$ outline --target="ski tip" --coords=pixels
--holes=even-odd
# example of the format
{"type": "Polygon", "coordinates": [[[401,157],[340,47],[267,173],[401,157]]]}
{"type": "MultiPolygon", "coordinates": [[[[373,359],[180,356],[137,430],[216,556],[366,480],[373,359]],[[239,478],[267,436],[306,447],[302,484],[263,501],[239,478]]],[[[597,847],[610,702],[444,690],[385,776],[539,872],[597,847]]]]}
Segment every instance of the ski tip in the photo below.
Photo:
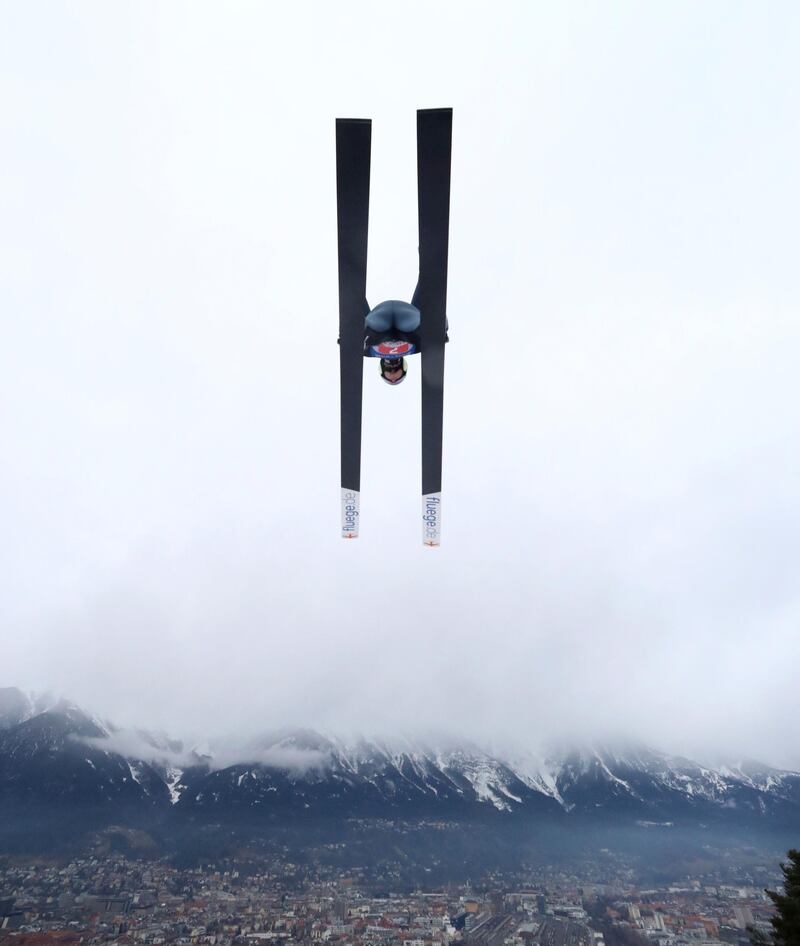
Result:
{"type": "Polygon", "coordinates": [[[350,539],[357,538],[359,533],[359,518],[360,496],[359,491],[343,488],[341,488],[341,534],[343,538],[350,539]]]}
{"type": "Polygon", "coordinates": [[[422,501],[423,543],[426,547],[439,547],[441,543],[441,492],[423,494],[422,501]]]}

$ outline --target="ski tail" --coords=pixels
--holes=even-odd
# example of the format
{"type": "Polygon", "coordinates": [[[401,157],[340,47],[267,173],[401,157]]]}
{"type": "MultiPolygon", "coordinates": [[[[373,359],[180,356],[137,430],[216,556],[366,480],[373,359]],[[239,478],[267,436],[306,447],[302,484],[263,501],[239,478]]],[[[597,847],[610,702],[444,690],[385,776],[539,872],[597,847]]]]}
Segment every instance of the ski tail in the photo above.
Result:
{"type": "Polygon", "coordinates": [[[367,313],[366,286],[371,145],[371,121],[366,119],[336,119],[337,214],[339,305],[339,344],[340,364],[342,537],[355,538],[359,535],[364,322],[367,313]]]}
{"type": "Polygon", "coordinates": [[[452,108],[419,110],[417,116],[418,196],[420,269],[418,296],[421,314],[422,366],[422,493],[423,543],[431,548],[441,544],[441,509],[444,363],[447,322],[446,314],[452,131],[452,108]]]}

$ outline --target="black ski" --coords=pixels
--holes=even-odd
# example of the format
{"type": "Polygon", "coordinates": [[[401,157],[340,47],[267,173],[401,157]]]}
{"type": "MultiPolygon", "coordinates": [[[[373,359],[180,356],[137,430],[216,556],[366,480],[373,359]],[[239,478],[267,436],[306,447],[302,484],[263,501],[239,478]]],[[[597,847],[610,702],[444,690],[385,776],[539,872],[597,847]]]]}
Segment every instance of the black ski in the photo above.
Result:
{"type": "Polygon", "coordinates": [[[422,467],[423,541],[426,546],[439,546],[441,537],[441,507],[443,400],[450,190],[452,109],[417,110],[419,249],[420,265],[418,298],[421,315],[422,369],[422,467]]]}
{"type": "Polygon", "coordinates": [[[364,321],[367,312],[366,289],[371,137],[371,120],[337,119],[336,126],[339,316],[341,415],[341,475],[342,537],[357,538],[359,529],[364,321]]]}

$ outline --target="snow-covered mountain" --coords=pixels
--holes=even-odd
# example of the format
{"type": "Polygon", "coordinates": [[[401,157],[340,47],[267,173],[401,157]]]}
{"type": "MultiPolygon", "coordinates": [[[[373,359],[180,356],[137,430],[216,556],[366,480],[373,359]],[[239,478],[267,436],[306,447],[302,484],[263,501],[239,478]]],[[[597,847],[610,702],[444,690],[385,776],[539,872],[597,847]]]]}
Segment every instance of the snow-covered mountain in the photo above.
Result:
{"type": "Polygon", "coordinates": [[[643,746],[634,746],[622,751],[606,748],[567,752],[549,762],[559,794],[567,806],[587,813],[599,807],[608,813],[658,819],[666,816],[687,819],[725,813],[741,819],[751,816],[759,818],[796,818],[795,811],[800,811],[800,775],[755,763],[750,774],[729,766],[712,768],[682,757],[671,756],[643,746]]]}
{"type": "Polygon", "coordinates": [[[112,735],[108,726],[94,719],[67,700],[40,700],[0,689],[0,805],[70,805],[124,810],[129,807],[150,807],[160,802],[168,803],[169,793],[159,772],[149,764],[106,749],[104,745],[112,735]]]}
{"type": "Polygon", "coordinates": [[[0,688],[0,730],[13,726],[56,706],[60,701],[51,694],[31,694],[12,687],[0,688]]]}
{"type": "Polygon", "coordinates": [[[0,690],[0,806],[15,808],[46,805],[97,807],[120,813],[160,812],[164,816],[214,820],[262,818],[290,821],[294,818],[434,818],[440,820],[522,819],[560,821],[583,818],[646,822],[693,823],[715,821],[800,825],[800,775],[750,761],[711,767],[641,746],[569,748],[543,756],[535,752],[497,753],[465,741],[436,744],[408,740],[342,739],[306,730],[273,732],[245,746],[190,749],[162,734],[124,731],[93,718],[68,701],[38,701],[12,689],[0,690]]]}

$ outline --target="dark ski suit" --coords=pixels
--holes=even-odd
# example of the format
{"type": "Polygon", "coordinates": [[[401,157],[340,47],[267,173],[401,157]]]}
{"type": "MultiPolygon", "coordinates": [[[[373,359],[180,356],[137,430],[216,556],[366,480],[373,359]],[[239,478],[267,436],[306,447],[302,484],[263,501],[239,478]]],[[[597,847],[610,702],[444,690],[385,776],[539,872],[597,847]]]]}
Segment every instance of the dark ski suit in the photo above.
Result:
{"type": "MultiPolygon", "coordinates": [[[[365,318],[365,338],[364,353],[366,357],[381,357],[372,351],[372,347],[385,340],[405,341],[415,346],[412,355],[421,352],[421,337],[419,331],[421,316],[418,304],[418,285],[410,303],[397,300],[384,301],[368,312],[365,318]]],[[[447,335],[445,340],[449,341],[447,335]]]]}
{"type": "Polygon", "coordinates": [[[414,351],[419,352],[421,343],[418,331],[420,323],[420,311],[414,304],[395,300],[389,300],[379,304],[366,315],[365,322],[365,357],[380,357],[372,351],[372,347],[385,340],[405,341],[414,345],[414,351]]]}

